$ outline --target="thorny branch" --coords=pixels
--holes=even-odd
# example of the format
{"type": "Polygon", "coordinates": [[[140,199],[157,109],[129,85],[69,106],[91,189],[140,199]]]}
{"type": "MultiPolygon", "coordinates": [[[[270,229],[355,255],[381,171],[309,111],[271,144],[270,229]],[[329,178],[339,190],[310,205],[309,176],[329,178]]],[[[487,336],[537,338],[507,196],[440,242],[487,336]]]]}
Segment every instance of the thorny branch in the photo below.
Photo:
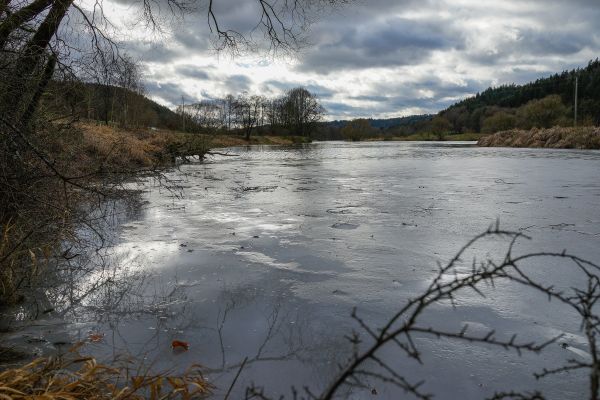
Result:
{"type": "MultiPolygon", "coordinates": [[[[339,366],[339,372],[321,394],[314,394],[305,387],[302,396],[294,389],[292,393],[292,399],[327,400],[342,397],[350,388],[370,388],[373,381],[397,387],[413,397],[422,400],[432,399],[434,394],[423,391],[424,381],[412,382],[396,370],[381,356],[389,346],[395,346],[409,359],[422,363],[421,352],[413,337],[429,336],[497,347],[518,353],[540,353],[563,336],[559,335],[543,342],[520,340],[516,334],[507,339],[497,337],[494,329],[482,334],[470,334],[468,324],[456,331],[442,329],[424,324],[423,319],[430,307],[441,302],[449,302],[453,307],[457,307],[457,296],[467,290],[472,290],[479,295],[485,297],[482,286],[494,288],[498,280],[519,285],[547,296],[549,300],[556,300],[572,309],[581,318],[581,329],[587,340],[591,357],[590,361],[568,360],[566,365],[548,369],[534,375],[537,379],[577,370],[587,370],[589,378],[589,390],[586,399],[599,400],[600,364],[596,338],[600,335],[600,319],[594,308],[600,298],[600,266],[567,252],[533,252],[514,256],[515,245],[520,240],[530,240],[524,233],[500,229],[498,222],[486,231],[475,237],[462,247],[448,263],[439,266],[434,278],[421,295],[409,300],[380,328],[369,326],[354,309],[352,316],[366,336],[364,340],[358,332],[346,336],[354,350],[347,362],[339,366]],[[525,262],[542,261],[549,258],[556,259],[573,264],[575,272],[580,271],[587,284],[567,290],[560,290],[551,285],[544,284],[527,272],[525,262]],[[491,239],[508,239],[509,244],[501,261],[496,261],[491,258],[481,261],[473,260],[469,274],[458,268],[464,267],[463,259],[479,242],[491,239]]],[[[522,393],[511,390],[494,394],[492,400],[541,400],[546,398],[541,392],[522,393]]],[[[262,387],[249,387],[246,392],[246,399],[270,399],[262,387]]]]}

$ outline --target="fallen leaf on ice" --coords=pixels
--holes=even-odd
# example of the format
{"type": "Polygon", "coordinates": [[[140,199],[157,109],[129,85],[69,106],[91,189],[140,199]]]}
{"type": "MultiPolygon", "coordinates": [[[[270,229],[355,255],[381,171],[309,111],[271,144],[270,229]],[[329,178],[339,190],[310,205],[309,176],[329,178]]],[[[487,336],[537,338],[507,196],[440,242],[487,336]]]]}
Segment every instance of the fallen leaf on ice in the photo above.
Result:
{"type": "Polygon", "coordinates": [[[173,349],[180,348],[187,350],[189,349],[189,343],[187,342],[177,340],[173,340],[172,343],[172,347],[173,349]]]}
{"type": "Polygon", "coordinates": [[[104,338],[104,334],[102,333],[91,333],[90,332],[89,337],[90,342],[95,342],[93,343],[101,342],[104,338]]]}

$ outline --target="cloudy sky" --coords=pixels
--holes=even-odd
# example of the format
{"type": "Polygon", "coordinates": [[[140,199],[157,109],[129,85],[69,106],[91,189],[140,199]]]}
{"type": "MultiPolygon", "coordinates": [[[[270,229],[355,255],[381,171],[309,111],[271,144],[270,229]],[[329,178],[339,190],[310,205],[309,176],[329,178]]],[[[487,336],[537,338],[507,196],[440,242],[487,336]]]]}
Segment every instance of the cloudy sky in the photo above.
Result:
{"type": "MultiPolygon", "coordinates": [[[[591,59],[600,56],[600,0],[358,0],[343,7],[313,12],[314,21],[306,35],[307,45],[293,56],[278,57],[262,52],[232,57],[226,53],[216,53],[202,8],[182,19],[163,12],[162,31],[151,34],[135,17],[140,9],[124,0],[110,0],[105,5],[106,12],[119,28],[120,38],[128,52],[143,62],[145,73],[145,84],[148,95],[168,107],[180,102],[182,94],[188,102],[245,92],[275,96],[288,88],[301,85],[317,94],[328,111],[327,119],[345,119],[359,117],[381,118],[436,112],[458,100],[494,85],[525,82],[559,71],[585,65],[591,59]]],[[[220,27],[248,32],[258,21],[257,0],[213,0],[220,27]]]]}

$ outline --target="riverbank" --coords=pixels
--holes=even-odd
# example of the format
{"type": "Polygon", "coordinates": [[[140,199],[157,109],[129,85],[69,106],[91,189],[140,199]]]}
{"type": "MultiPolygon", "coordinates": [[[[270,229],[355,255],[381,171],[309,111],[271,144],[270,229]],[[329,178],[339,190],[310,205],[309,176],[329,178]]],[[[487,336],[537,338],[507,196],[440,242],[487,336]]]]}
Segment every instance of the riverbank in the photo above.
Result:
{"type": "Polygon", "coordinates": [[[304,143],[310,143],[311,141],[309,138],[300,136],[274,136],[270,135],[262,136],[252,136],[249,141],[240,136],[226,135],[215,135],[209,137],[210,141],[209,142],[211,148],[217,148],[252,145],[279,145],[283,146],[304,143]]]}
{"type": "Polygon", "coordinates": [[[80,150],[79,161],[87,163],[96,163],[103,162],[109,169],[131,169],[164,166],[171,164],[176,157],[195,156],[202,156],[209,150],[209,140],[206,136],[167,130],[133,129],[124,129],[103,125],[87,124],[78,124],[74,127],[82,133],[77,144],[80,150]]]}
{"type": "Polygon", "coordinates": [[[116,167],[147,167],[167,164],[171,162],[173,157],[180,157],[196,155],[201,156],[207,153],[211,149],[237,146],[256,145],[290,145],[300,143],[309,143],[310,139],[298,136],[253,136],[248,140],[240,136],[230,135],[210,135],[158,129],[122,129],[104,125],[88,124],[77,125],[83,133],[82,145],[88,155],[92,158],[102,159],[116,167]]]}
{"type": "Polygon", "coordinates": [[[477,141],[486,136],[486,134],[474,133],[469,133],[446,135],[440,140],[440,137],[431,133],[420,133],[407,136],[395,136],[377,137],[365,139],[365,141],[473,141],[477,141]]]}
{"type": "MultiPolygon", "coordinates": [[[[486,134],[476,133],[464,133],[458,134],[444,135],[441,141],[477,141],[486,136],[486,134]]],[[[439,136],[428,133],[423,134],[421,133],[403,137],[399,137],[392,139],[399,141],[440,141],[439,136]]]]}
{"type": "Polygon", "coordinates": [[[600,149],[600,127],[583,127],[579,128],[561,127],[556,127],[547,129],[517,130],[504,131],[483,137],[478,140],[478,146],[485,147],[517,147],[540,148],[561,148],[584,149],[600,149]]]}
{"type": "MultiPolygon", "coordinates": [[[[13,192],[6,191],[2,201],[3,209],[12,211],[0,220],[0,228],[3,234],[0,243],[0,307],[23,303],[41,280],[43,268],[36,264],[47,264],[49,259],[60,258],[60,254],[54,254],[64,240],[73,239],[72,221],[87,221],[88,217],[82,209],[81,205],[96,201],[97,196],[118,200],[130,197],[120,184],[143,172],[155,174],[160,178],[165,168],[173,165],[183,158],[201,159],[215,148],[250,145],[288,145],[307,142],[307,138],[300,137],[256,136],[247,141],[240,136],[196,134],[153,128],[125,129],[89,122],[72,124],[50,124],[30,135],[36,150],[20,155],[29,162],[23,164],[28,168],[16,170],[12,175],[20,177],[6,184],[13,192]],[[43,230],[38,227],[40,220],[56,222],[44,224],[47,229],[43,230]]],[[[94,217],[94,223],[101,223],[100,219],[94,217]]]]}

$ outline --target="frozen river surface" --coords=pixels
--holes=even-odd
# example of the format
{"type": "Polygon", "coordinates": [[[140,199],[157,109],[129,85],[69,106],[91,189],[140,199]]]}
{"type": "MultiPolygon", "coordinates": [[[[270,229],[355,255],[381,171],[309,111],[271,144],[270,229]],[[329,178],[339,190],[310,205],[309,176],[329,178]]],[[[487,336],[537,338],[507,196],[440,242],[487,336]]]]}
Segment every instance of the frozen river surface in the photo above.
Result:
{"type": "MultiPolygon", "coordinates": [[[[105,342],[91,345],[93,351],[105,358],[126,352],[142,357],[159,368],[180,368],[197,362],[209,368],[218,398],[227,390],[242,360],[248,357],[231,398],[241,398],[246,387],[254,383],[271,395],[290,393],[290,386],[309,387],[318,394],[336,374],[337,365],[349,356],[352,348],[345,336],[360,329],[350,316],[354,306],[368,325],[379,327],[410,298],[420,293],[436,273],[436,262],[445,263],[471,238],[499,220],[501,227],[530,234],[532,240],[518,243],[517,252],[568,249],[571,253],[600,262],[600,152],[567,150],[475,148],[472,144],[398,143],[323,143],[293,148],[258,147],[230,149],[238,157],[216,157],[203,164],[187,165],[169,175],[183,187],[183,199],[174,198],[170,191],[148,186],[145,211],[121,227],[116,251],[123,265],[146,274],[143,298],[130,299],[115,312],[85,313],[69,328],[72,336],[84,337],[89,330],[106,332],[105,342]],[[174,353],[169,346],[174,339],[190,342],[189,352],[174,353]]],[[[423,366],[390,348],[381,354],[409,379],[426,381],[422,389],[440,399],[483,399],[497,391],[539,389],[552,399],[581,399],[589,386],[584,375],[572,374],[536,381],[532,374],[570,358],[588,360],[588,349],[575,315],[544,298],[514,285],[501,285],[482,298],[469,291],[459,298],[455,310],[444,303],[432,308],[424,318],[431,325],[456,329],[467,322],[474,333],[495,329],[500,338],[516,333],[524,339],[545,340],[563,333],[563,339],[538,355],[518,355],[498,349],[423,336],[415,338],[423,354],[423,366]]],[[[569,268],[550,261],[533,266],[535,273],[567,288],[578,283],[569,268]]],[[[403,392],[374,380],[368,388],[352,390],[351,398],[405,398],[403,392]]],[[[478,257],[492,256],[507,244],[499,241],[478,244],[478,257]]]]}

